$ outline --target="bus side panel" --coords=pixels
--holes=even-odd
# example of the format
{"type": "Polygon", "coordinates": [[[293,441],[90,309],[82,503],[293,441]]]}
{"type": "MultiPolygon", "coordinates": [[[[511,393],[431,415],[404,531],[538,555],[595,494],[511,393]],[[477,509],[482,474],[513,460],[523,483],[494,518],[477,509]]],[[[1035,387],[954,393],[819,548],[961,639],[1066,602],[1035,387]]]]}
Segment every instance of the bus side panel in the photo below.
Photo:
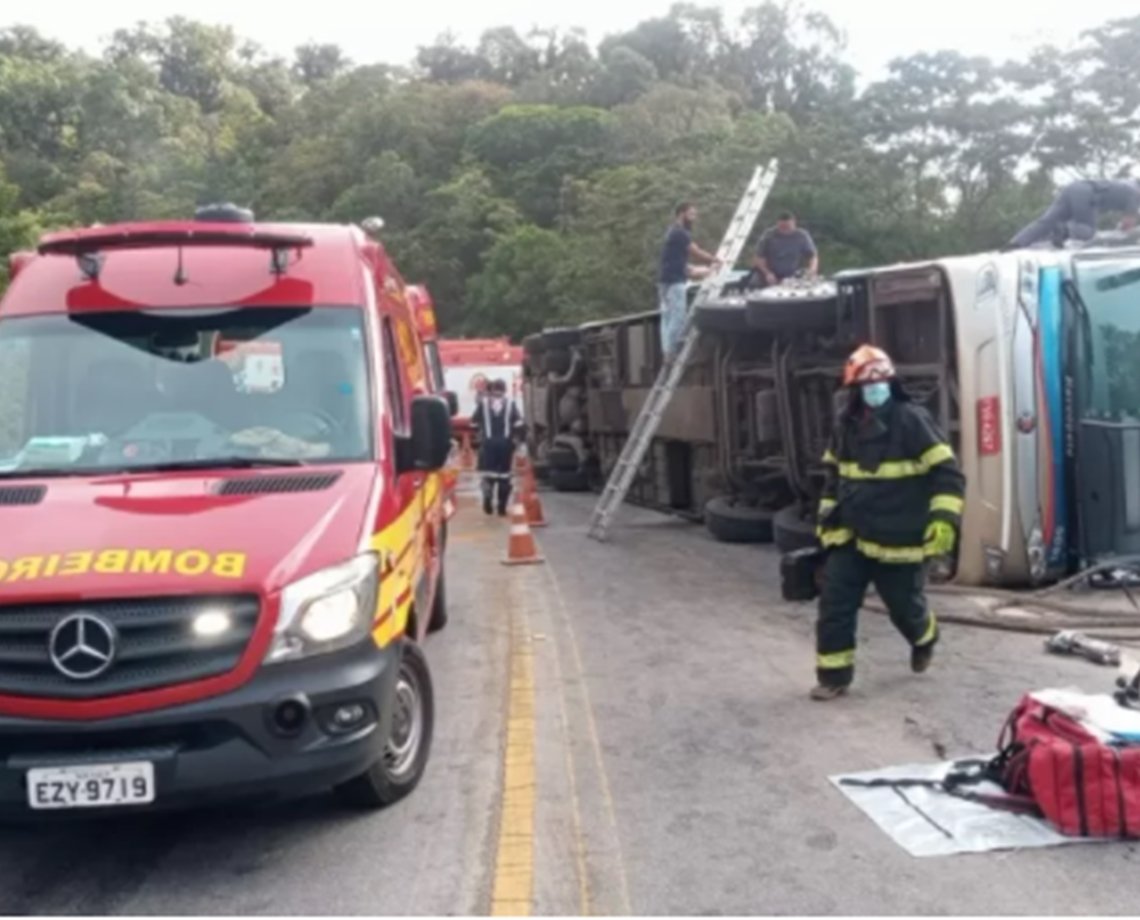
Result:
{"type": "Polygon", "coordinates": [[[1052,458],[1040,455],[1038,429],[1039,422],[1038,387],[1039,368],[1037,342],[1038,300],[1037,266],[1027,259],[1020,268],[1018,306],[1011,343],[1012,375],[1014,389],[1013,416],[1015,423],[1015,458],[1016,500],[1022,535],[1027,545],[1030,581],[1036,583],[1045,577],[1045,553],[1041,493],[1038,485],[1042,472],[1042,463],[1049,464],[1052,458]]]}

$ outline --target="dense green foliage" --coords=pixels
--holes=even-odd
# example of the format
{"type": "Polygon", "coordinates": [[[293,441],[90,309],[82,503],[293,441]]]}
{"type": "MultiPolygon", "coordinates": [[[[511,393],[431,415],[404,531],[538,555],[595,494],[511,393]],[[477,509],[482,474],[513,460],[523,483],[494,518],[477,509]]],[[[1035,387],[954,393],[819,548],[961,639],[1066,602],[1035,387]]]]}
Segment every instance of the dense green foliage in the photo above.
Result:
{"type": "Polygon", "coordinates": [[[824,270],[994,247],[1049,199],[1054,180],[1127,171],[1140,139],[1140,17],[1105,24],[1062,49],[1043,48],[1026,61],[1006,64],[945,51],[896,60],[885,79],[859,90],[835,25],[792,4],[767,2],[728,24],[718,10],[686,4],[590,48],[579,35],[488,30],[473,49],[443,37],[406,68],[352,65],[335,46],[303,46],[290,62],[272,58],[226,29],[182,19],[117,33],[97,58],[68,49],[24,28],[0,31],[0,253],[31,243],[44,228],[135,218],[188,216],[198,203],[232,199],[266,218],[355,221],[377,213],[386,219],[386,241],[408,279],[426,282],[436,296],[445,333],[519,334],[541,325],[653,308],[653,261],[673,204],[685,197],[700,203],[702,243],[713,246],[755,163],[775,154],[782,158],[781,178],[768,210],[793,207],[821,245],[824,270]]]}

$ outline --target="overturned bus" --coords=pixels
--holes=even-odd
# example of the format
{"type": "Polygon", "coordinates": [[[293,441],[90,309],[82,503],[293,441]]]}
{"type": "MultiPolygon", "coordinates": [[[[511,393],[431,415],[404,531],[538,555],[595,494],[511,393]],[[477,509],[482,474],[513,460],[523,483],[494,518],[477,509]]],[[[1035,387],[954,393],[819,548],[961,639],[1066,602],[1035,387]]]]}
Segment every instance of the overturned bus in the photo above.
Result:
{"type": "MultiPolygon", "coordinates": [[[[717,540],[775,543],[784,551],[812,544],[814,514],[823,478],[821,455],[844,394],[839,385],[844,359],[858,344],[870,342],[888,350],[910,395],[937,419],[957,451],[969,485],[955,578],[962,584],[1042,584],[1086,564],[1140,551],[1140,248],[1134,241],[1101,239],[1082,248],[980,254],[840,273],[832,281],[745,293],[732,283],[716,299],[697,308],[698,346],[629,493],[629,501],[703,522],[717,540]]],[[[661,365],[658,315],[654,312],[545,331],[525,340],[524,385],[532,453],[555,489],[597,489],[607,479],[661,365]]]]}

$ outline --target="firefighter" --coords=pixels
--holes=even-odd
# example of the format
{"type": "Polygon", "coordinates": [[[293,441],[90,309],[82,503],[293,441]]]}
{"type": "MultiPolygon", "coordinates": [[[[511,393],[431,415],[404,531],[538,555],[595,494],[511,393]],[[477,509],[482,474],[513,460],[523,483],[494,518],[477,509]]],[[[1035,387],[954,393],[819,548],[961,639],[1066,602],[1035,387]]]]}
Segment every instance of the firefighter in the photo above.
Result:
{"type": "Polygon", "coordinates": [[[481,434],[478,464],[482,479],[483,507],[486,514],[491,516],[497,508],[498,516],[506,516],[511,489],[511,477],[516,431],[522,424],[521,415],[514,400],[507,398],[507,385],[501,378],[489,383],[485,396],[479,402],[471,420],[472,427],[481,434]]]}
{"type": "Polygon", "coordinates": [[[928,669],[939,633],[934,615],[927,605],[924,590],[926,560],[952,555],[960,528],[965,482],[953,452],[927,412],[911,402],[896,377],[893,364],[886,352],[872,346],[862,346],[849,357],[842,380],[851,393],[823,458],[827,476],[819,507],[817,536],[827,552],[817,626],[817,685],[810,694],[813,700],[831,700],[845,693],[854,676],[857,616],[870,583],[888,608],[891,621],[911,646],[911,670],[918,674],[928,669]]]}

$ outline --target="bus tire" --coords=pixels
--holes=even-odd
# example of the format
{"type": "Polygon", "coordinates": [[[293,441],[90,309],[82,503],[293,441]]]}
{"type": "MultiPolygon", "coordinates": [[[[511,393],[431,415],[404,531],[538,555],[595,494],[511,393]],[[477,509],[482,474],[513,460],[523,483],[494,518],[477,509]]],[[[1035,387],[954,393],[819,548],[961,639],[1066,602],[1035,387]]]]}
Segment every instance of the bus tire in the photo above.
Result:
{"type": "Polygon", "coordinates": [[[542,334],[542,345],[547,351],[559,349],[569,349],[581,342],[582,334],[580,329],[573,327],[557,327],[544,330],[542,334]]]}
{"type": "Polygon", "coordinates": [[[544,373],[561,377],[570,371],[573,361],[573,357],[570,351],[566,349],[555,349],[546,351],[542,357],[544,373]]]}
{"type": "Polygon", "coordinates": [[[429,757],[434,725],[434,700],[431,676],[423,650],[415,643],[405,639],[401,644],[401,654],[394,692],[392,723],[382,758],[361,774],[337,786],[334,791],[344,803],[356,808],[371,810],[380,809],[395,803],[413,791],[421,779],[429,757]]]}
{"type": "Polygon", "coordinates": [[[778,550],[782,553],[789,553],[818,545],[815,530],[816,523],[813,517],[803,515],[803,507],[798,503],[781,508],[773,518],[774,541],[778,550]]]}
{"type": "Polygon", "coordinates": [[[713,538],[719,542],[734,543],[764,543],[771,542],[773,538],[773,516],[771,511],[737,502],[730,496],[716,496],[707,503],[704,510],[704,519],[706,527],[713,538]]]}
{"type": "Polygon", "coordinates": [[[589,490],[589,477],[585,470],[579,469],[568,469],[558,468],[551,466],[549,473],[549,483],[558,492],[584,492],[589,490]]]}

